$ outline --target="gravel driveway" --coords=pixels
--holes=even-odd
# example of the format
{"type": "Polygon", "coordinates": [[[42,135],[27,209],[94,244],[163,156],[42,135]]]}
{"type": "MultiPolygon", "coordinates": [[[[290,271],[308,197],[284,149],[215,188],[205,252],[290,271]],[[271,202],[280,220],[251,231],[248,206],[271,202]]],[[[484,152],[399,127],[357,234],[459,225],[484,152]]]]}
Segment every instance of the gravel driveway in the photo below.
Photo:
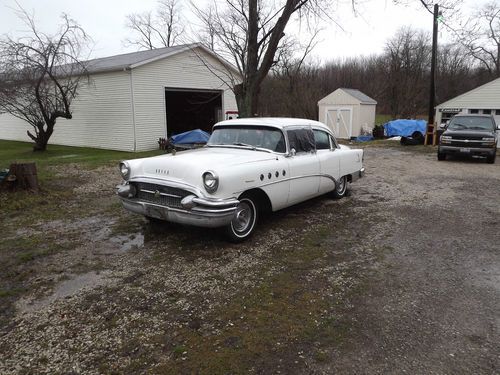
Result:
{"type": "Polygon", "coordinates": [[[5,323],[0,329],[0,374],[136,373],[381,373],[492,374],[500,371],[500,165],[473,160],[436,161],[436,155],[420,148],[365,148],[366,177],[352,186],[352,195],[337,202],[325,196],[265,217],[255,236],[243,245],[230,245],[217,232],[171,225],[152,226],[140,217],[127,214],[113,203],[112,186],[102,169],[85,180],[102,179],[98,189],[79,187],[79,191],[89,191],[99,203],[90,216],[77,220],[63,220],[18,229],[18,235],[35,234],[48,230],[51,237],[65,239],[75,244],[28,264],[33,274],[26,284],[33,286],[3,310],[5,323]],[[100,188],[109,182],[109,190],[100,188]]]}

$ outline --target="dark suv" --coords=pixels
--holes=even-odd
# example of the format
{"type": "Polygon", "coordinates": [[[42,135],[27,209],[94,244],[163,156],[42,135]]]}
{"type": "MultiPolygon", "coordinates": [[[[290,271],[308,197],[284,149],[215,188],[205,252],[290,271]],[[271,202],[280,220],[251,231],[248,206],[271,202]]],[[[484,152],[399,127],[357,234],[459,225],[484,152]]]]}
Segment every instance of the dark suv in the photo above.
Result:
{"type": "Polygon", "coordinates": [[[445,160],[447,154],[455,154],[485,156],[488,163],[494,163],[495,159],[498,139],[496,131],[500,129],[496,124],[493,116],[489,115],[455,115],[445,127],[445,130],[440,138],[440,143],[438,147],[438,160],[445,160]]]}

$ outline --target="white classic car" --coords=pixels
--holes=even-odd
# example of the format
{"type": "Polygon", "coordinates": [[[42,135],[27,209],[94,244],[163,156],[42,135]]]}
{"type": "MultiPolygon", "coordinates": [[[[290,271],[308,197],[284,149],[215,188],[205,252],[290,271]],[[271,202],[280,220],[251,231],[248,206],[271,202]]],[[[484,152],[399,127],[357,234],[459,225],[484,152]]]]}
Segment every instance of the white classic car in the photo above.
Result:
{"type": "Polygon", "coordinates": [[[346,194],[348,184],[363,176],[363,151],[338,144],[331,130],[322,123],[310,120],[289,118],[245,118],[218,122],[215,126],[206,147],[153,157],[120,162],[120,172],[125,181],[116,188],[125,209],[151,218],[204,227],[225,227],[231,241],[239,242],[249,237],[254,230],[260,213],[267,211],[275,211],[323,194],[331,192],[334,197],[341,198],[346,194]]]}

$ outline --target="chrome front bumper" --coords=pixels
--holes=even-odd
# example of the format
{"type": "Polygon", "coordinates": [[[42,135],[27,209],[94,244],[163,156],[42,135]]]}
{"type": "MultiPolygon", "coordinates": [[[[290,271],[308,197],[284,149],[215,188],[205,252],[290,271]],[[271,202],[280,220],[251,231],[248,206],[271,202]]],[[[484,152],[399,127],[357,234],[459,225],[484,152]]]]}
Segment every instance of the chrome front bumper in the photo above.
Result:
{"type": "Polygon", "coordinates": [[[196,226],[213,228],[228,225],[233,218],[239,201],[233,198],[221,200],[209,199],[198,197],[194,195],[187,196],[181,201],[182,208],[170,207],[139,199],[129,195],[125,185],[119,185],[117,188],[117,195],[121,200],[124,208],[132,212],[150,217],[177,223],[196,226]]]}
{"type": "Polygon", "coordinates": [[[360,178],[364,177],[365,173],[365,169],[363,166],[360,170],[355,172],[351,174],[351,182],[354,182],[360,178]]]}

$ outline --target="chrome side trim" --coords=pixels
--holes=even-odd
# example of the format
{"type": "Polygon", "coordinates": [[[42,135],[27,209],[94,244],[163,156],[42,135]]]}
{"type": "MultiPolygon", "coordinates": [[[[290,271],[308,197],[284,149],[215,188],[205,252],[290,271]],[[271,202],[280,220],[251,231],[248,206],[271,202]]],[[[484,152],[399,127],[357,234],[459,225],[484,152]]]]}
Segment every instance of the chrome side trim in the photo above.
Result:
{"type": "Polygon", "coordinates": [[[275,181],[269,182],[255,187],[263,187],[278,183],[283,182],[289,181],[297,179],[313,177],[324,177],[329,179],[336,184],[337,180],[332,176],[327,174],[313,174],[309,175],[304,175],[289,177],[285,178],[275,181]]]}

